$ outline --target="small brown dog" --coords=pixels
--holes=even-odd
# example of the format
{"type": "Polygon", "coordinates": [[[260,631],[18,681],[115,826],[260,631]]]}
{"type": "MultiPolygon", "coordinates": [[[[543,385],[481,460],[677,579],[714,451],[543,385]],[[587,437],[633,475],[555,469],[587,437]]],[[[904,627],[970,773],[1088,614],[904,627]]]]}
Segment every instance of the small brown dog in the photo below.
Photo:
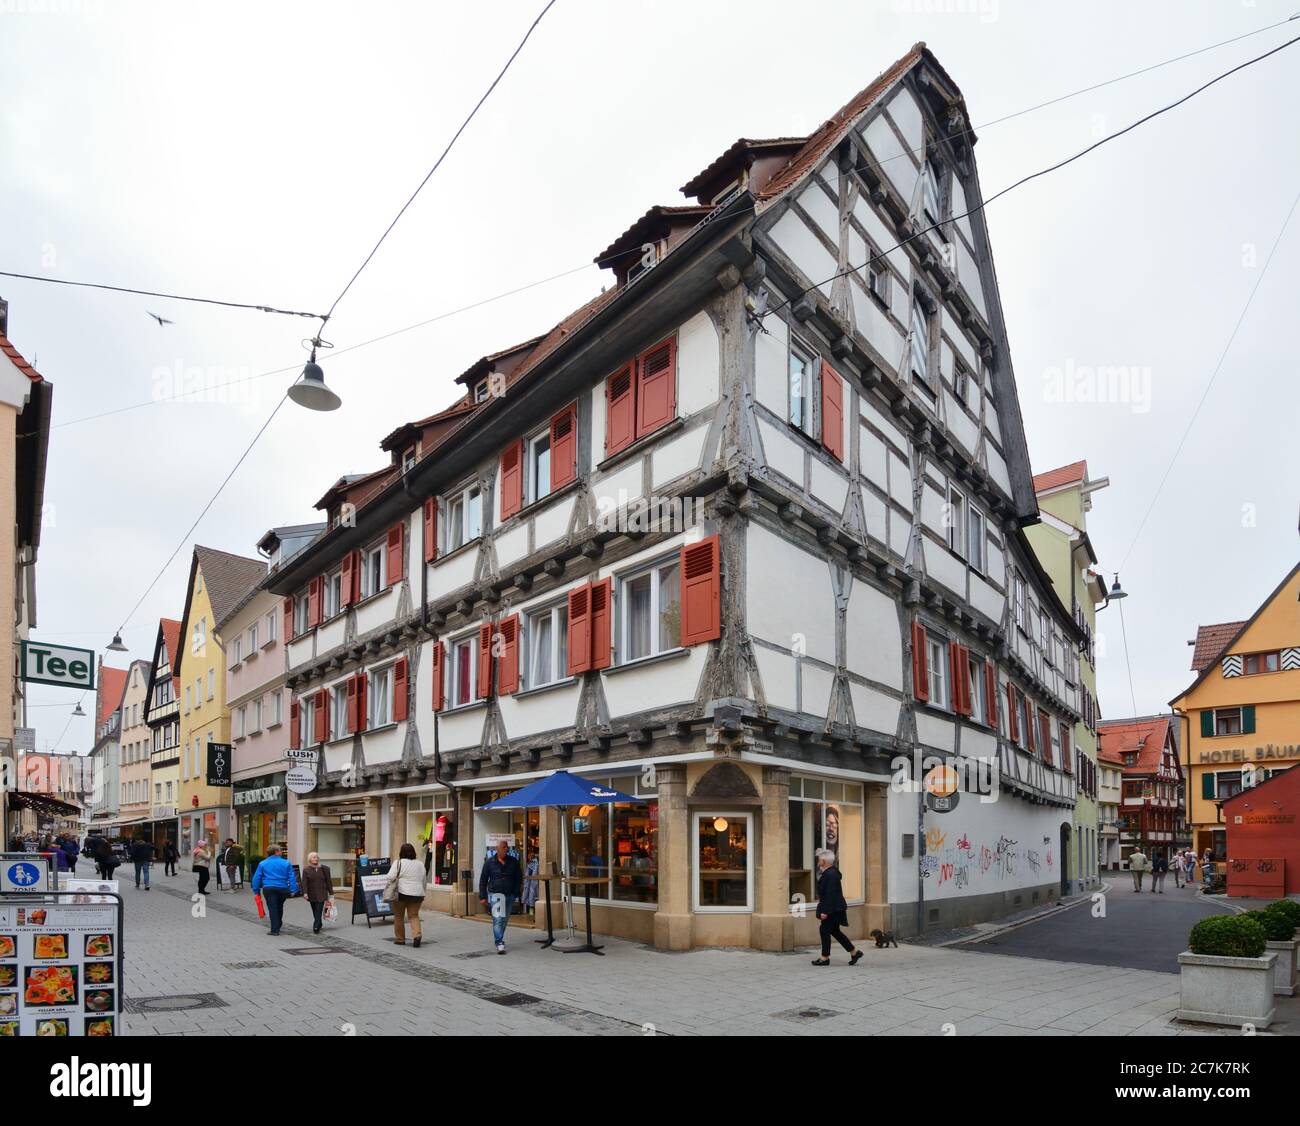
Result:
{"type": "Polygon", "coordinates": [[[869,932],[869,936],[874,939],[877,949],[889,947],[891,945],[896,948],[899,946],[893,932],[885,932],[878,929],[874,929],[869,932]]]}

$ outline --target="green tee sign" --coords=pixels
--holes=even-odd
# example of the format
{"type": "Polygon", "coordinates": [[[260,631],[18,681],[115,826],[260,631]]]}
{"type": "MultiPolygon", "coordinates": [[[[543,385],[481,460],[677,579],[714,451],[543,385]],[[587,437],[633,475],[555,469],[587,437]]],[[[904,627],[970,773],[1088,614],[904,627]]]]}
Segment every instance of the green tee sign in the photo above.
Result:
{"type": "Polygon", "coordinates": [[[95,654],[93,650],[23,641],[21,645],[21,678],[24,682],[93,690],[95,686],[95,654]]]}

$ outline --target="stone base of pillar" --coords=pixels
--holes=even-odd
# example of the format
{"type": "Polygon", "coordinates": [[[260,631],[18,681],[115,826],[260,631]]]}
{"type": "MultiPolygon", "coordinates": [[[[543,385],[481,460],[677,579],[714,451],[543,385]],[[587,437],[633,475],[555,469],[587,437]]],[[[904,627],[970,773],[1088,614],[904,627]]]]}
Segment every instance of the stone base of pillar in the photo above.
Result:
{"type": "Polygon", "coordinates": [[[756,949],[775,951],[789,950],[794,948],[792,916],[787,912],[780,914],[756,914],[751,917],[751,945],[756,949]]]}
{"type": "Polygon", "coordinates": [[[688,914],[680,915],[672,915],[657,911],[655,918],[654,944],[657,949],[672,950],[688,950],[692,948],[692,916],[688,914]]]}

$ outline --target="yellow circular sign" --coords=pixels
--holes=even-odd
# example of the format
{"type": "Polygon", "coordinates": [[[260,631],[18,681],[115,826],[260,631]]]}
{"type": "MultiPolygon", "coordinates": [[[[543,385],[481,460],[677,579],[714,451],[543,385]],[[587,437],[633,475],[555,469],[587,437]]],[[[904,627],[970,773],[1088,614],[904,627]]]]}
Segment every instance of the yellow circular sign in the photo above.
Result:
{"type": "Polygon", "coordinates": [[[951,765],[940,765],[932,768],[926,775],[923,784],[926,793],[936,797],[946,797],[956,792],[959,788],[959,780],[957,771],[951,765]]]}

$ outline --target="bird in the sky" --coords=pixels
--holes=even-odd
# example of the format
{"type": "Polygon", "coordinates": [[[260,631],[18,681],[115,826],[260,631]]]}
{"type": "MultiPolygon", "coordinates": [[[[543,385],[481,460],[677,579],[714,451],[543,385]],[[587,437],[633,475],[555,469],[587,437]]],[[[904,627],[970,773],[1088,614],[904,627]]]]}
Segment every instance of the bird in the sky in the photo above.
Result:
{"type": "Polygon", "coordinates": [[[173,324],[174,322],[150,311],[146,311],[148,315],[157,321],[160,326],[163,326],[173,324]]]}

